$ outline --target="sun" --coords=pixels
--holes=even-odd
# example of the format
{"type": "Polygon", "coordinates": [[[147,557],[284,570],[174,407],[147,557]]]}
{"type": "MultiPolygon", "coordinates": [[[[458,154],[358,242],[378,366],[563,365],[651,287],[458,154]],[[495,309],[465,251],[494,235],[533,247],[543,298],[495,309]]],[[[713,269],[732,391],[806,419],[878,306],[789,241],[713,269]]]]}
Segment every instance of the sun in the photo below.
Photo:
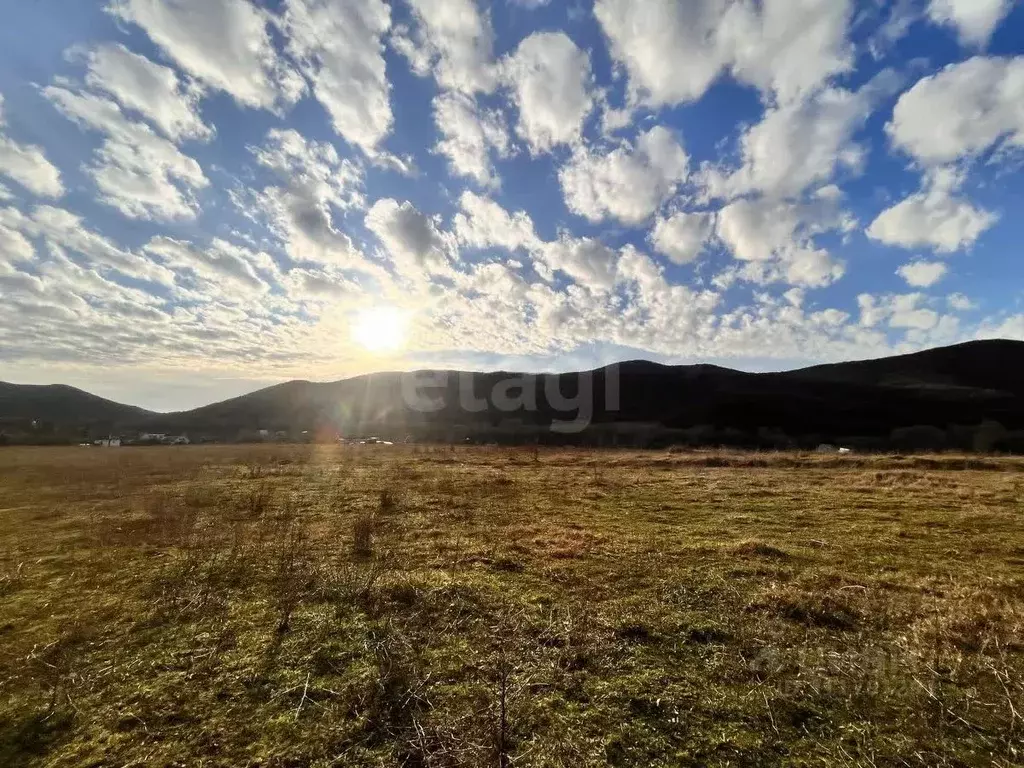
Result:
{"type": "Polygon", "coordinates": [[[409,319],[407,313],[394,307],[378,306],[360,310],[353,318],[351,327],[352,339],[358,344],[370,352],[381,354],[397,352],[404,348],[406,344],[409,319]]]}

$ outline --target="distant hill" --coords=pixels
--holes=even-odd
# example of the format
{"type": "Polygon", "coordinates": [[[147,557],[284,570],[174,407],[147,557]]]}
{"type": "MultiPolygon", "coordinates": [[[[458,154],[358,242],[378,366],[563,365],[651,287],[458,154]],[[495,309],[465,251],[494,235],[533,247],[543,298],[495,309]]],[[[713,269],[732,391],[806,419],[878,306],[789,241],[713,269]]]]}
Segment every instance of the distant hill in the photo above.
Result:
{"type": "Polygon", "coordinates": [[[803,377],[823,380],[856,382],[894,386],[963,387],[1001,391],[1024,396],[1024,342],[1007,340],[985,340],[932,349],[900,356],[861,361],[816,366],[796,372],[803,377]]]}
{"type": "Polygon", "coordinates": [[[975,425],[990,419],[1013,429],[1024,429],[1024,341],[979,341],[907,355],[821,366],[780,373],[747,373],[711,365],[667,366],[647,361],[632,361],[588,372],[531,376],[529,398],[507,383],[524,374],[423,371],[409,374],[381,373],[330,383],[294,381],[187,412],[158,416],[151,423],[169,431],[202,431],[225,435],[245,430],[300,431],[334,430],[353,435],[379,434],[441,438],[464,434],[488,439],[535,429],[547,430],[553,421],[572,418],[545,394],[557,391],[570,398],[589,385],[593,388],[591,419],[597,430],[615,424],[658,424],[669,430],[683,430],[705,425],[751,433],[770,430],[825,439],[854,435],[888,436],[893,429],[922,425],[975,425]],[[411,408],[402,388],[412,392],[411,381],[446,377],[445,387],[420,389],[437,403],[436,409],[411,408]],[[536,408],[510,410],[501,397],[536,400],[536,408]],[[618,395],[609,401],[609,388],[618,395]]]}
{"type": "Polygon", "coordinates": [[[53,439],[78,437],[79,433],[96,434],[118,430],[155,417],[154,413],[137,407],[121,404],[66,385],[23,385],[0,382],[0,433],[18,437],[35,436],[41,440],[48,436],[53,439]]]}
{"type": "MultiPolygon", "coordinates": [[[[866,445],[878,445],[903,428],[928,427],[953,435],[955,425],[972,426],[994,421],[1007,430],[1024,430],[1024,341],[976,341],[894,357],[817,366],[788,372],[747,373],[711,365],[668,366],[646,361],[631,361],[587,372],[530,376],[505,372],[475,373],[452,371],[374,374],[328,383],[293,381],[185,412],[158,415],[107,401],[68,387],[20,387],[5,384],[0,391],[0,414],[48,413],[52,420],[82,425],[112,422],[124,427],[232,440],[253,438],[262,430],[287,433],[291,437],[335,434],[445,440],[469,438],[487,441],[549,440],[603,442],[625,433],[637,435],[637,442],[683,442],[776,445],[793,438],[803,443],[860,439],[866,445]],[[581,433],[560,423],[574,419],[578,404],[558,403],[579,396],[588,428],[581,433]]],[[[971,436],[956,439],[969,444],[971,436]]]]}

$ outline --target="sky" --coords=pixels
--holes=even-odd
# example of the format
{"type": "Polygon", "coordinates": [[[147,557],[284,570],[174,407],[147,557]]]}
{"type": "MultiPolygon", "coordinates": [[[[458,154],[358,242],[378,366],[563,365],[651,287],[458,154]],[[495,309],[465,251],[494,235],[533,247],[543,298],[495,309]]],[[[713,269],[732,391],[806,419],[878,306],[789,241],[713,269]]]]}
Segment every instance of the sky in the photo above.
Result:
{"type": "Polygon", "coordinates": [[[370,371],[426,368],[575,370],[638,357],[670,363],[710,362],[747,370],[776,370],[829,361],[875,357],[979,338],[1024,338],[1020,243],[1024,242],[1024,6],[1010,0],[369,0],[34,0],[10,4],[0,35],[0,381],[71,384],[117,400],[163,411],[193,407],[293,378],[327,381],[370,371]]]}

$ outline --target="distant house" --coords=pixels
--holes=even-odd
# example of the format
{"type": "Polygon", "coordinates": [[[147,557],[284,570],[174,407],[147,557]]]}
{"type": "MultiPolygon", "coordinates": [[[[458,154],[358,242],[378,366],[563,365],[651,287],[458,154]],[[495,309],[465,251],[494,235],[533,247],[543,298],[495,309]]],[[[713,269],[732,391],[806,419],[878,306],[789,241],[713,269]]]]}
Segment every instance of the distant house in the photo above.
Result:
{"type": "Polygon", "coordinates": [[[818,453],[826,453],[831,454],[840,452],[836,446],[829,444],[820,444],[815,451],[818,453]]]}
{"type": "Polygon", "coordinates": [[[141,433],[139,437],[139,442],[164,442],[167,437],[166,433],[141,433]]]}
{"type": "Polygon", "coordinates": [[[173,445],[188,445],[192,441],[186,436],[173,436],[167,435],[160,441],[164,444],[173,445]]]}

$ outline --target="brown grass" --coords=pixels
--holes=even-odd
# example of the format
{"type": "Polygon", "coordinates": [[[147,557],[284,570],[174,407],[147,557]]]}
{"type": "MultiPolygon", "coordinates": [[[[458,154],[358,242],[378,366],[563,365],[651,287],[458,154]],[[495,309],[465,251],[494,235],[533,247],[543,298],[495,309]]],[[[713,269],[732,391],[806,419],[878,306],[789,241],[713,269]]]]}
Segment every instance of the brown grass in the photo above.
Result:
{"type": "Polygon", "coordinates": [[[843,456],[715,451],[649,453],[405,446],[221,446],[137,449],[0,449],[0,765],[450,766],[745,765],[1017,765],[1024,762],[1024,463],[1010,458],[843,456]]]}

